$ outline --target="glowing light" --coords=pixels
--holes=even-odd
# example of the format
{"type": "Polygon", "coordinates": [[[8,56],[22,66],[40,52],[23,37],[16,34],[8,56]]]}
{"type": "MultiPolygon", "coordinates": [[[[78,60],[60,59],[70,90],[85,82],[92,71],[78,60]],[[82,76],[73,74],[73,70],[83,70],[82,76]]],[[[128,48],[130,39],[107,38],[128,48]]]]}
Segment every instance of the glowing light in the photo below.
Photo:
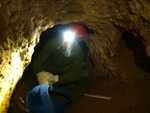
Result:
{"type": "Polygon", "coordinates": [[[72,43],[67,43],[67,47],[65,53],[66,56],[69,57],[71,56],[72,47],[72,43]]]}
{"type": "Polygon", "coordinates": [[[12,53],[9,52],[11,51],[6,51],[4,54],[5,58],[4,56],[4,61],[7,62],[8,60],[9,59],[7,54],[9,53],[11,57],[11,65],[6,63],[2,66],[6,67],[1,71],[1,75],[2,73],[4,77],[3,80],[1,77],[0,80],[0,84],[1,88],[0,95],[0,109],[3,111],[0,111],[0,113],[7,113],[4,111],[7,111],[7,109],[4,109],[9,107],[9,101],[12,93],[16,85],[16,84],[21,77],[21,76],[23,72],[23,64],[24,64],[22,60],[20,58],[20,52],[12,53]]]}
{"type": "Polygon", "coordinates": [[[75,33],[71,31],[67,31],[65,32],[64,33],[64,41],[69,42],[70,42],[74,41],[75,35],[75,33]]]}

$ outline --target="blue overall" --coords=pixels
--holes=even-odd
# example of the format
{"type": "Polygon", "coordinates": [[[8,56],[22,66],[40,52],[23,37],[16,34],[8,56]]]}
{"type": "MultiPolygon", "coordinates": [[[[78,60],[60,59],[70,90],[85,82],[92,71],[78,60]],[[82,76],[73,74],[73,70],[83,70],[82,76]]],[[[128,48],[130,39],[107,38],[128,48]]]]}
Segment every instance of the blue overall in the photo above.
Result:
{"type": "MultiPolygon", "coordinates": [[[[65,102],[62,104],[61,104],[56,100],[51,97],[50,98],[49,91],[50,86],[48,85],[39,85],[33,88],[33,89],[29,91],[26,97],[26,100],[25,101],[29,108],[29,112],[27,113],[31,113],[33,111],[37,113],[64,113],[64,109],[70,106],[70,103],[69,102],[65,102]]],[[[65,91],[59,88],[53,88],[53,91],[56,92],[60,93],[66,96],[71,100],[72,100],[71,95],[65,91]]]]}

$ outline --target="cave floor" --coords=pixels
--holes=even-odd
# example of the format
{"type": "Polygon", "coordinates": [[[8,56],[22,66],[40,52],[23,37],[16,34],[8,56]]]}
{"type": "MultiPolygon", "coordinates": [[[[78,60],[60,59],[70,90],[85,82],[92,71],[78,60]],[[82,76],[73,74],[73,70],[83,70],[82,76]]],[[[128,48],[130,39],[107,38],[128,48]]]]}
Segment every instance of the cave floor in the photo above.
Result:
{"type": "MultiPolygon", "coordinates": [[[[106,80],[98,77],[87,78],[87,79],[81,81],[77,84],[71,89],[67,87],[62,88],[69,92],[72,96],[73,100],[72,106],[70,108],[66,109],[66,113],[150,113],[150,92],[149,88],[150,84],[150,77],[149,77],[146,72],[145,75],[137,76],[141,73],[137,72],[134,76],[136,76],[136,79],[131,79],[128,81],[124,81],[115,78],[106,80]],[[81,92],[86,92],[87,90],[91,90],[91,94],[107,96],[111,96],[113,98],[110,100],[105,100],[82,96],[78,101],[77,99],[81,92]]],[[[18,97],[19,96],[26,96],[24,95],[38,83],[32,79],[35,77],[28,76],[25,80],[18,84],[12,97],[12,100],[18,97]]],[[[13,105],[12,105],[8,113],[20,113],[17,108],[13,105]]]]}
{"type": "MultiPolygon", "coordinates": [[[[120,66],[119,70],[127,76],[122,77],[118,77],[114,78],[106,79],[99,77],[90,77],[83,80],[79,82],[72,88],[66,87],[61,87],[64,89],[69,92],[72,96],[73,100],[72,106],[70,108],[66,109],[65,113],[150,113],[150,92],[149,88],[150,84],[150,74],[137,67],[136,66],[133,62],[133,59],[132,61],[126,60],[125,59],[123,63],[120,62],[120,66]],[[97,95],[109,96],[113,98],[110,100],[106,100],[88,97],[83,96],[83,97],[78,100],[78,96],[83,92],[85,92],[88,90],[92,91],[89,93],[97,95]]],[[[27,92],[35,86],[37,85],[37,82],[35,78],[36,77],[31,73],[24,77],[24,75],[17,85],[11,100],[15,99],[19,96],[25,96],[27,92]]],[[[8,112],[9,113],[20,113],[17,108],[13,105],[12,104],[8,112]]],[[[128,57],[125,58],[128,59],[128,57]]]]}

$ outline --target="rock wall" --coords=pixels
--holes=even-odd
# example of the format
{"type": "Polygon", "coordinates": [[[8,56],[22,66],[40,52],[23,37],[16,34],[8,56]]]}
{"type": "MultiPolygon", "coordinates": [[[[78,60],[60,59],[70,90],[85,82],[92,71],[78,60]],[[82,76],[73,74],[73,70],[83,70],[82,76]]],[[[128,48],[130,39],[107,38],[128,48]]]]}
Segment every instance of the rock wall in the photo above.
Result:
{"type": "Polygon", "coordinates": [[[41,32],[57,24],[65,24],[73,22],[77,22],[85,25],[90,29],[94,31],[94,36],[89,37],[86,41],[90,50],[90,56],[94,64],[93,68],[96,75],[109,76],[119,76],[120,72],[118,72],[118,65],[117,58],[119,57],[119,53],[117,51],[118,47],[118,43],[123,32],[129,32],[133,34],[138,38],[140,36],[143,40],[142,42],[145,46],[148,58],[150,55],[150,24],[149,26],[150,18],[150,11],[149,4],[150,6],[150,1],[144,0],[131,0],[133,1],[122,0],[118,1],[114,0],[85,0],[87,1],[79,0],[0,0],[0,113],[6,113],[9,106],[9,101],[15,87],[17,83],[21,77],[24,70],[26,66],[30,63],[32,54],[34,50],[35,45],[39,42],[39,37],[41,32]]]}

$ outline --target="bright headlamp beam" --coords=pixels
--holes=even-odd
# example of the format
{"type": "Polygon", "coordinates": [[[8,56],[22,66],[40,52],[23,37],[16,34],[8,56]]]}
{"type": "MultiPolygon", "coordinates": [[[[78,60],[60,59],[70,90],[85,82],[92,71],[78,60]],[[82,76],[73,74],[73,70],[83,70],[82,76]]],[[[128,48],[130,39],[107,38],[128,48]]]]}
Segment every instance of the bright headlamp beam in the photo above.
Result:
{"type": "Polygon", "coordinates": [[[73,41],[75,37],[75,33],[71,31],[67,31],[65,32],[64,33],[64,41],[68,42],[72,42],[73,41]]]}

